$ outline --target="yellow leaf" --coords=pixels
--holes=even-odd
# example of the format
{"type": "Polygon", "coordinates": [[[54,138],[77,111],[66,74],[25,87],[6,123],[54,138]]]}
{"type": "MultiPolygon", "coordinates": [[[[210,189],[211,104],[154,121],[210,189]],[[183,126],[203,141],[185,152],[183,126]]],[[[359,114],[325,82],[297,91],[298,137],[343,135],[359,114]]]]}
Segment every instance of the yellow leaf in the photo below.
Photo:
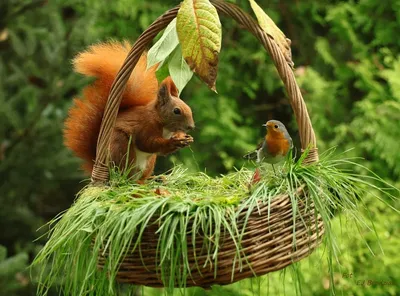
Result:
{"type": "Polygon", "coordinates": [[[177,16],[177,30],[178,36],[182,49],[182,55],[189,66],[211,89],[215,91],[215,83],[217,75],[218,55],[220,51],[222,35],[221,24],[215,7],[207,0],[183,0],[177,16]]]}
{"type": "Polygon", "coordinates": [[[258,22],[260,26],[269,36],[273,38],[281,50],[285,57],[288,63],[292,68],[294,65],[292,58],[290,44],[291,44],[290,39],[286,38],[285,34],[278,28],[274,22],[263,10],[254,0],[249,0],[251,6],[257,18],[258,22]]]}

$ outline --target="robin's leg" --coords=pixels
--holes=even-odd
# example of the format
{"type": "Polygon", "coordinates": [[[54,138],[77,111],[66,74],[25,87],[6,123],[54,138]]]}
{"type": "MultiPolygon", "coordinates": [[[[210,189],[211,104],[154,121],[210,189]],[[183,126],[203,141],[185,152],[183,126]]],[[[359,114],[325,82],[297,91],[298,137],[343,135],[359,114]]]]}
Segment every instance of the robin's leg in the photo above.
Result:
{"type": "Polygon", "coordinates": [[[271,164],[275,175],[276,175],[276,170],[275,172],[274,164],[271,164]]]}

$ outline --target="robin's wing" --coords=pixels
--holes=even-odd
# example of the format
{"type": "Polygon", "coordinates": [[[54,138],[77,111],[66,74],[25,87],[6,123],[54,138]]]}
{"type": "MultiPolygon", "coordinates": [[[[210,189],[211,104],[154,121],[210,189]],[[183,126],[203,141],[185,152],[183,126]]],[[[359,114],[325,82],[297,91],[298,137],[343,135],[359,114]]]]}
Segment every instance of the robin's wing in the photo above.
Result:
{"type": "Polygon", "coordinates": [[[289,140],[289,146],[290,148],[288,149],[292,149],[293,147],[293,141],[291,137],[289,136],[288,142],[289,140]]]}
{"type": "Polygon", "coordinates": [[[289,148],[290,149],[294,148],[293,147],[293,141],[286,129],[282,132],[284,132],[284,135],[287,140],[288,140],[289,148]]]}
{"type": "Polygon", "coordinates": [[[263,142],[260,142],[257,146],[256,150],[250,152],[243,156],[243,158],[251,160],[249,159],[257,159],[257,156],[258,150],[262,148],[263,144],[266,141],[261,141],[263,142]]]}

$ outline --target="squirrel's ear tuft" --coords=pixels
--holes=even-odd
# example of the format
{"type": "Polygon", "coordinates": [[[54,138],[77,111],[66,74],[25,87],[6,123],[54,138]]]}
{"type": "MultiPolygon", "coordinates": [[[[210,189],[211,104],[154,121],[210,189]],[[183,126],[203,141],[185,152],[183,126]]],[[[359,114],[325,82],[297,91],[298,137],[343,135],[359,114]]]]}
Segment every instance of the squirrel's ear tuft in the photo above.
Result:
{"type": "Polygon", "coordinates": [[[178,90],[171,78],[172,77],[167,77],[167,78],[162,81],[164,82],[162,82],[158,92],[158,100],[161,106],[164,105],[170,101],[172,95],[173,96],[178,96],[178,90]]]}
{"type": "Polygon", "coordinates": [[[163,80],[161,84],[164,85],[166,85],[168,90],[169,95],[172,96],[178,97],[179,96],[179,92],[175,84],[170,76],[169,76],[163,80]]]}
{"type": "Polygon", "coordinates": [[[159,89],[158,94],[158,103],[161,107],[162,106],[166,104],[170,101],[170,97],[167,86],[164,84],[162,84],[159,89]]]}

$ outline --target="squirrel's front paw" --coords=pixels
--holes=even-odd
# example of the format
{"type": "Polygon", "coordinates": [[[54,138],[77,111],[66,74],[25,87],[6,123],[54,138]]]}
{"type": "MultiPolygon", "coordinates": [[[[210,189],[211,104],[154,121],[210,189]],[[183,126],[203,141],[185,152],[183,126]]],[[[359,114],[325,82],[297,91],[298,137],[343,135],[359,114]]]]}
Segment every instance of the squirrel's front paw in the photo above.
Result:
{"type": "Polygon", "coordinates": [[[174,147],[181,148],[188,146],[194,141],[192,137],[190,135],[183,133],[177,133],[173,135],[170,140],[172,141],[174,147]]]}

